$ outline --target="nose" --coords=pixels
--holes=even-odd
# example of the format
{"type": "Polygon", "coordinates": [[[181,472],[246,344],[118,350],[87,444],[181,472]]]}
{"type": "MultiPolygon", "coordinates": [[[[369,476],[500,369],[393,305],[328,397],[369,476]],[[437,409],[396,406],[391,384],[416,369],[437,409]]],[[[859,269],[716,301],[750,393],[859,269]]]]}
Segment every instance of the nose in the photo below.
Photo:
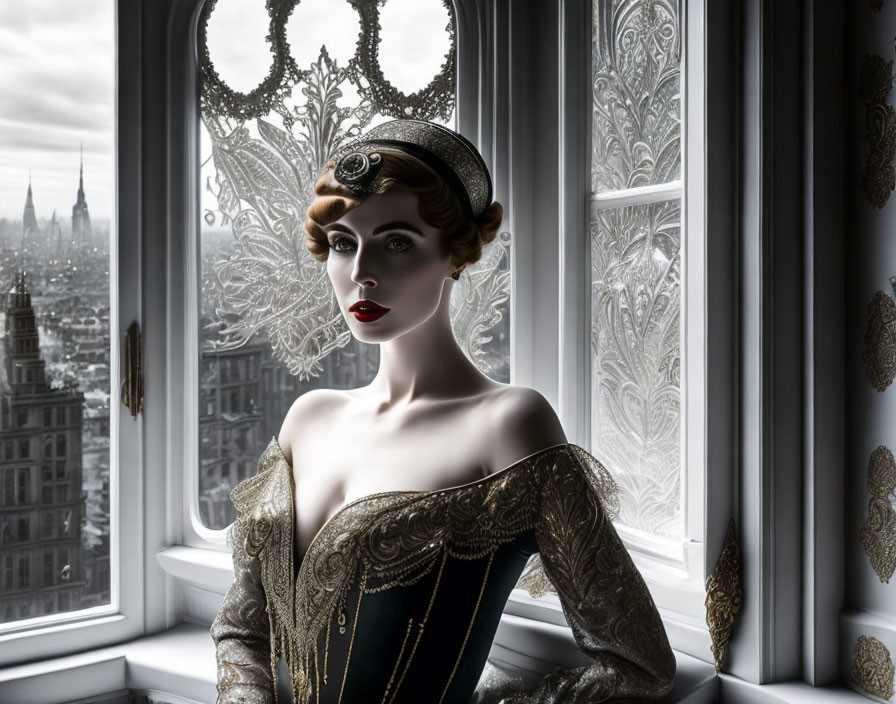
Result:
{"type": "Polygon", "coordinates": [[[351,277],[354,283],[360,287],[372,289],[376,287],[378,282],[376,278],[371,271],[368,263],[369,259],[362,256],[360,251],[355,259],[355,263],[351,277]]]}

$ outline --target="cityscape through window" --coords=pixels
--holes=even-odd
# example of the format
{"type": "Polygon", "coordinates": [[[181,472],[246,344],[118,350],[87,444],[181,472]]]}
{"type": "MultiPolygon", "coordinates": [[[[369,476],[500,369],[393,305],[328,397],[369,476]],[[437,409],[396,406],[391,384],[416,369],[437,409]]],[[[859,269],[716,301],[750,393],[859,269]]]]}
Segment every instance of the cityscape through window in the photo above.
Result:
{"type": "Polygon", "coordinates": [[[111,0],[68,2],[36,0],[0,9],[0,195],[0,385],[0,620],[2,624],[110,604],[110,244],[114,220],[115,6],[111,0]]]}

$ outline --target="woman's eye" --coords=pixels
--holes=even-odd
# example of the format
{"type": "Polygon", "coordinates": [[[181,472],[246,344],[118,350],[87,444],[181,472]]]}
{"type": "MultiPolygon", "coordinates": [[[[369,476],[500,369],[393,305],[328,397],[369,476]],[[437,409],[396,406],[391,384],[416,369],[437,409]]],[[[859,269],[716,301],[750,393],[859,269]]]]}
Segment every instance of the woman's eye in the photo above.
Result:
{"type": "Polygon", "coordinates": [[[343,237],[335,237],[329,244],[331,249],[337,252],[351,251],[353,243],[350,239],[343,237]]]}
{"type": "Polygon", "coordinates": [[[408,237],[393,237],[387,244],[388,247],[395,251],[403,252],[413,247],[413,242],[408,237]]]}

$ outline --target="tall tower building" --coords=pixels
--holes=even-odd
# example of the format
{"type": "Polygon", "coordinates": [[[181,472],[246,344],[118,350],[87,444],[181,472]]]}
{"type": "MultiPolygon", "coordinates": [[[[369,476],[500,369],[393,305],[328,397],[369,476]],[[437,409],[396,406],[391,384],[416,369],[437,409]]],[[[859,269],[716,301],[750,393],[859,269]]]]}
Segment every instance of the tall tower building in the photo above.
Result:
{"type": "Polygon", "coordinates": [[[30,174],[23,216],[23,222],[22,241],[23,245],[29,241],[33,241],[34,237],[39,231],[33,201],[33,200],[30,174]]]}
{"type": "Polygon", "coordinates": [[[40,352],[38,329],[25,274],[20,272],[5,302],[5,334],[0,348],[0,535],[0,623],[79,609],[85,587],[82,563],[81,519],[84,510],[81,445],[83,394],[74,389],[54,389],[47,384],[44,365],[40,352]]]}
{"type": "Polygon", "coordinates": [[[83,148],[82,148],[79,186],[77,194],[77,203],[73,206],[72,217],[72,238],[75,242],[82,243],[89,243],[92,238],[92,233],[89,212],[85,197],[83,178],[83,148]]]}
{"type": "Polygon", "coordinates": [[[54,208],[51,220],[47,225],[45,233],[45,239],[48,246],[51,249],[55,247],[57,252],[61,252],[61,248],[63,243],[61,226],[57,219],[56,210],[54,208]]]}

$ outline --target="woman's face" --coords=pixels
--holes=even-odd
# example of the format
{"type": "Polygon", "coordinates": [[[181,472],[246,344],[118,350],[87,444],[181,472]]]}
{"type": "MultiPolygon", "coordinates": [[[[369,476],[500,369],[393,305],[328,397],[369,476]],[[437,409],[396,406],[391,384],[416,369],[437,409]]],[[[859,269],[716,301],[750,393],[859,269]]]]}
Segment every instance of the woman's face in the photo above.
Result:
{"type": "Polygon", "coordinates": [[[418,213],[418,196],[400,187],[393,187],[385,193],[369,196],[338,220],[325,227],[330,248],[327,264],[327,271],[343,314],[353,335],[360,340],[368,343],[389,341],[413,329],[431,317],[438,308],[453,269],[450,257],[441,258],[439,251],[439,230],[427,224],[418,213]],[[364,286],[363,298],[376,310],[357,310],[357,305],[362,299],[360,285],[364,286]]]}

